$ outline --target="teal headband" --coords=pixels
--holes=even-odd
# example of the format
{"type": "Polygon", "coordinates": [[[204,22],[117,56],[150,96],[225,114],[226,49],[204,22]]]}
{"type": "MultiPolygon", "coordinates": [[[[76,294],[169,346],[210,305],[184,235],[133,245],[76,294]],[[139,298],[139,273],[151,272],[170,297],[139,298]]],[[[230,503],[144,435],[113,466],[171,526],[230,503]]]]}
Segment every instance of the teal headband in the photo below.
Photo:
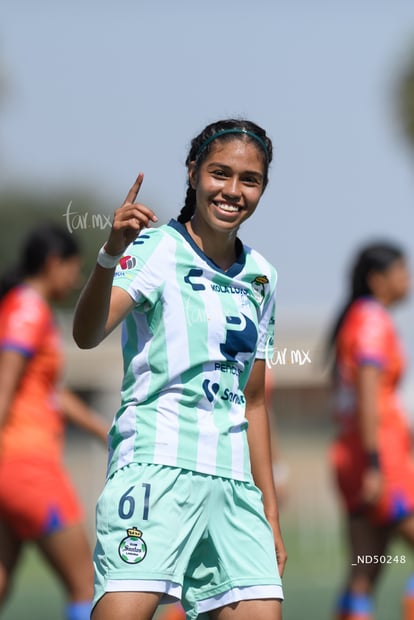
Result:
{"type": "Polygon", "coordinates": [[[255,140],[260,145],[266,156],[266,160],[269,161],[269,153],[266,144],[263,139],[253,132],[249,130],[242,128],[231,128],[225,129],[219,131],[208,138],[203,142],[198,151],[194,160],[197,161],[200,155],[204,150],[212,141],[221,136],[229,134],[243,134],[247,135],[255,140]]]}

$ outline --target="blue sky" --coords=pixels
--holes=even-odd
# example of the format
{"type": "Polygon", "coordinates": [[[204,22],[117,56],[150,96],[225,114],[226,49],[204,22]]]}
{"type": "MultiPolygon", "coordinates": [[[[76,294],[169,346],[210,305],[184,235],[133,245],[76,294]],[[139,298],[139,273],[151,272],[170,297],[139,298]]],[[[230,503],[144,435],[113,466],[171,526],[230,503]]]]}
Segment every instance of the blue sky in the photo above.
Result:
{"type": "MultiPolygon", "coordinates": [[[[264,126],[274,142],[275,152],[270,184],[254,217],[242,228],[241,238],[261,251],[279,270],[279,315],[297,317],[304,321],[313,316],[330,318],[343,298],[345,273],[355,247],[373,237],[389,237],[402,243],[411,252],[414,227],[414,156],[402,136],[396,115],[394,97],[395,83],[411,51],[414,55],[414,3],[410,0],[348,0],[284,0],[215,0],[205,3],[183,0],[172,3],[159,0],[107,2],[3,0],[0,10],[0,49],[2,69],[9,87],[1,109],[0,126],[1,183],[36,188],[86,186],[100,195],[104,212],[120,203],[139,169],[146,174],[141,196],[165,222],[179,211],[185,193],[185,158],[190,139],[211,121],[230,116],[245,116],[264,126]]],[[[413,300],[398,313],[410,349],[414,352],[413,300]]],[[[64,214],[67,205],[56,205],[64,214]]]]}

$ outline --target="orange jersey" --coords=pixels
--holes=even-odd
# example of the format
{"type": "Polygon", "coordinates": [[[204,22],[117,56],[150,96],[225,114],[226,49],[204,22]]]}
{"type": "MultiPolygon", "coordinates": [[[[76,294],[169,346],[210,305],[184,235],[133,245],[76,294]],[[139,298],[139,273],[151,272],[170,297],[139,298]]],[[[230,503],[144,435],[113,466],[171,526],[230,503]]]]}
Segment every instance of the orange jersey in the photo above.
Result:
{"type": "Polygon", "coordinates": [[[383,476],[383,490],[378,500],[366,514],[376,522],[392,522],[414,512],[414,463],[412,457],[411,436],[407,417],[397,394],[397,388],[405,366],[402,349],[395,329],[388,313],[377,301],[366,297],[355,302],[348,312],[337,336],[337,377],[335,411],[339,429],[339,435],[333,444],[330,454],[340,492],[349,511],[353,513],[361,509],[359,499],[364,471],[366,467],[366,455],[362,444],[357,421],[357,409],[356,386],[358,368],[365,364],[375,365],[380,369],[377,399],[378,421],[378,447],[381,471],[383,476]]]}
{"type": "Polygon", "coordinates": [[[375,300],[370,298],[364,298],[355,302],[349,310],[337,337],[337,378],[335,412],[340,428],[344,431],[355,429],[356,425],[356,382],[358,369],[361,365],[368,364],[375,365],[380,369],[378,395],[379,425],[407,425],[406,416],[397,393],[398,385],[404,370],[405,362],[401,345],[394,326],[389,315],[383,306],[375,300]]]}
{"type": "Polygon", "coordinates": [[[50,308],[37,292],[25,285],[21,285],[11,290],[0,303],[0,351],[14,350],[27,358],[27,363],[15,396],[12,402],[0,434],[0,453],[3,458],[11,458],[41,454],[48,458],[60,458],[64,423],[57,405],[56,390],[60,377],[63,360],[59,333],[50,308]]]}

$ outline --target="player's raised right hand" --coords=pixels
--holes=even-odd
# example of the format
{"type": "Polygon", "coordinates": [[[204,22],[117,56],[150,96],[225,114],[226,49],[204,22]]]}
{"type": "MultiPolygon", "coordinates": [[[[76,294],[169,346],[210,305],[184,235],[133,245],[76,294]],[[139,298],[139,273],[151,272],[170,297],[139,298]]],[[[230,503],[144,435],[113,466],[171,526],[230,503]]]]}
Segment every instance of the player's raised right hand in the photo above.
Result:
{"type": "Polygon", "coordinates": [[[122,254],[128,246],[131,243],[136,239],[142,229],[149,227],[151,222],[157,223],[158,219],[152,210],[140,203],[135,202],[143,181],[144,176],[141,171],[127,195],[122,205],[114,213],[111,231],[108,240],[105,245],[105,250],[108,254],[116,256],[122,254]]]}

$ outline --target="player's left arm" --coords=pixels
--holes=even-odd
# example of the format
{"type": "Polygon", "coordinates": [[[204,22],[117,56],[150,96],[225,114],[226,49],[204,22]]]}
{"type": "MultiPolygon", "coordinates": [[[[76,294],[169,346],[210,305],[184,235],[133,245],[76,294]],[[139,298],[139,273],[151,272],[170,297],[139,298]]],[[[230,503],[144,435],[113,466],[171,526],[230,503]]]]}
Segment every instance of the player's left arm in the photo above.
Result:
{"type": "Polygon", "coordinates": [[[246,417],[248,421],[248,440],[253,478],[256,485],[261,491],[263,496],[264,511],[273,531],[280,575],[282,576],[287,557],[280,529],[278,505],[272,468],[272,463],[270,433],[270,428],[265,395],[265,360],[256,359],[244,392],[246,400],[246,417]]]}
{"type": "Polygon", "coordinates": [[[104,420],[94,411],[80,398],[73,392],[64,387],[59,394],[59,401],[60,409],[67,420],[83,429],[85,431],[94,435],[106,444],[107,442],[107,436],[109,429],[109,423],[104,420]]]}

